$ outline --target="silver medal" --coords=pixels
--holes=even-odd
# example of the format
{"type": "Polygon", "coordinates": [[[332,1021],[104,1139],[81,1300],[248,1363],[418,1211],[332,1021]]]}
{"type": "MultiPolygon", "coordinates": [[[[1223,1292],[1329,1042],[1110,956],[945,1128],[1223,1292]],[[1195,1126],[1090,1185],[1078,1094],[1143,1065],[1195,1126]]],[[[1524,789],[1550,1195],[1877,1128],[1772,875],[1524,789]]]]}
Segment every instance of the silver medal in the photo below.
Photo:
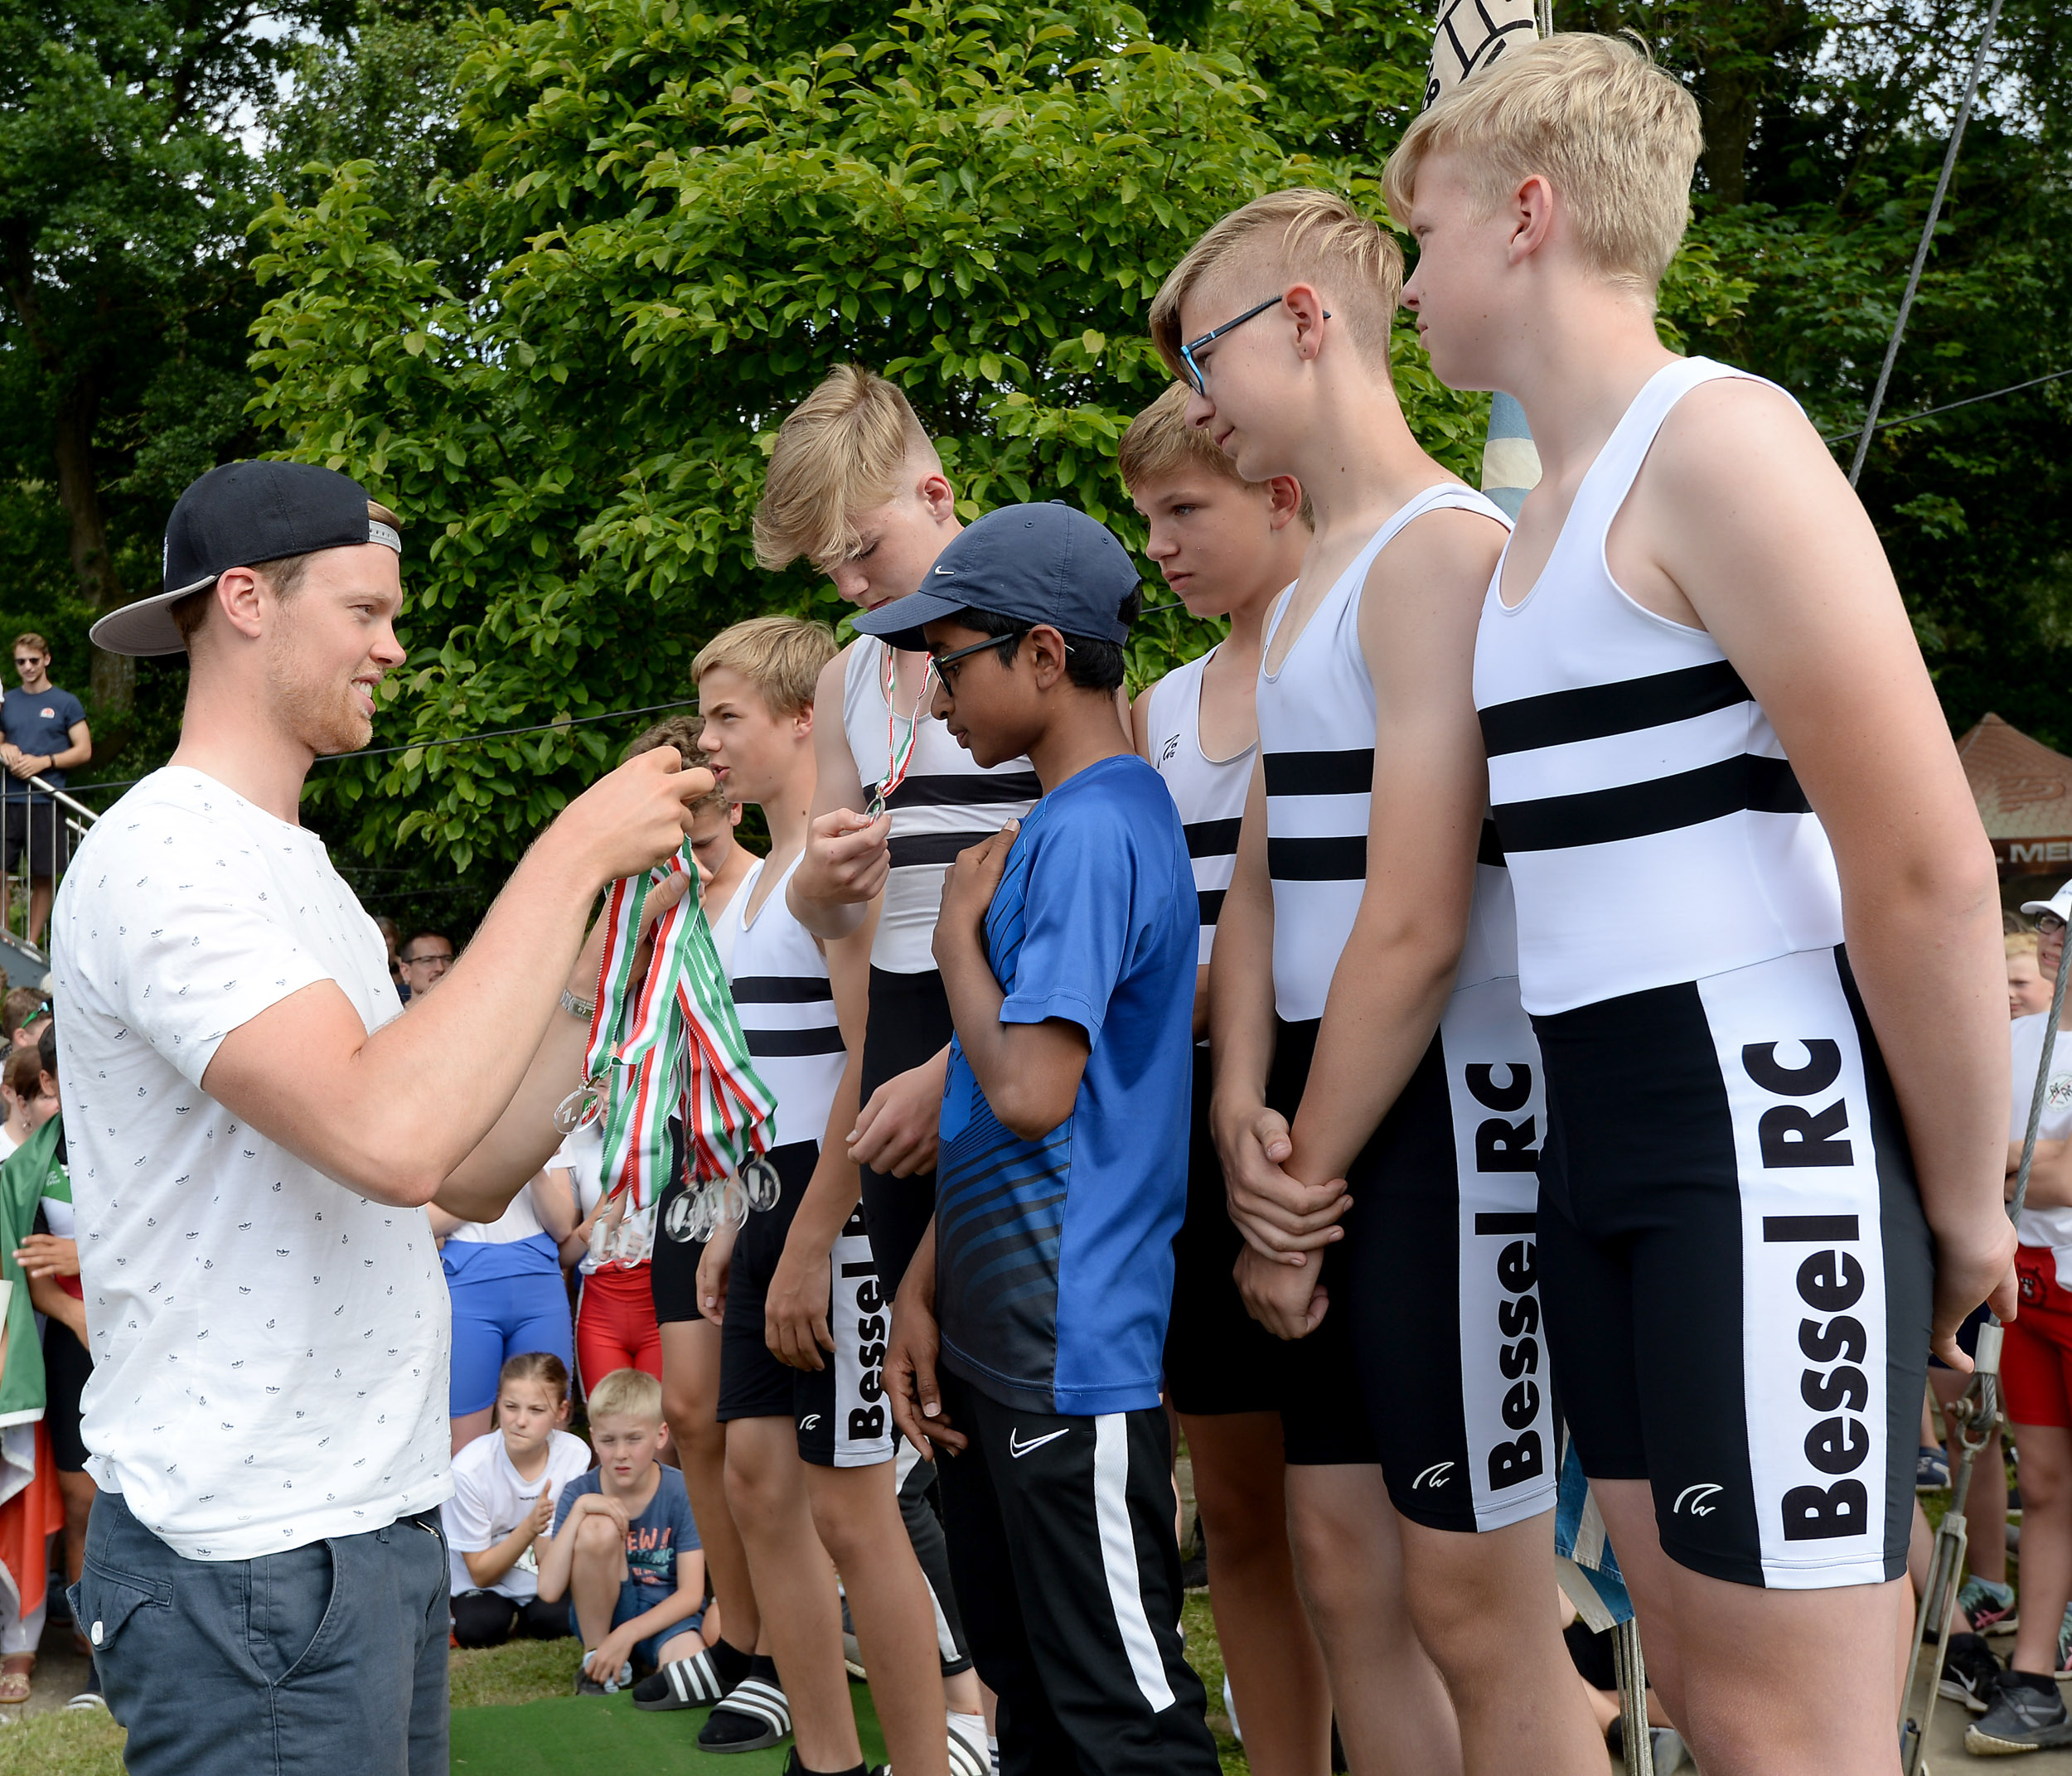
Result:
{"type": "Polygon", "coordinates": [[[595,1082],[586,1082],[569,1094],[559,1105],[553,1119],[556,1130],[564,1135],[572,1134],[595,1116],[600,1100],[595,1082]]]}
{"type": "Polygon", "coordinates": [[[738,1175],[749,1208],[758,1212],[767,1212],[777,1206],[781,1196],[781,1181],[775,1165],[766,1157],[758,1156],[749,1159],[742,1166],[738,1175]]]}

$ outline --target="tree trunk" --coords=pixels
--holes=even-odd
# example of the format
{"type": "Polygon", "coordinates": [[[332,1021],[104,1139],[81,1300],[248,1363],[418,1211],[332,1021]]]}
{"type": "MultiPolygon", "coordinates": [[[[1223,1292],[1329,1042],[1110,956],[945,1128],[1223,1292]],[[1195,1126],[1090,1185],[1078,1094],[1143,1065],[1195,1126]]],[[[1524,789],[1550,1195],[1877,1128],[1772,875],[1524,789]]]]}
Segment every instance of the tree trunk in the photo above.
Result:
{"type": "MultiPolygon", "coordinates": [[[[93,436],[98,409],[98,390],[90,377],[74,380],[61,398],[54,439],[60,501],[68,519],[70,555],[80,597],[98,613],[112,610],[128,602],[109,548],[93,459],[93,436]]],[[[91,692],[97,704],[118,718],[128,715],[133,701],[136,673],[134,661],[95,650],[91,664],[91,692]]]]}

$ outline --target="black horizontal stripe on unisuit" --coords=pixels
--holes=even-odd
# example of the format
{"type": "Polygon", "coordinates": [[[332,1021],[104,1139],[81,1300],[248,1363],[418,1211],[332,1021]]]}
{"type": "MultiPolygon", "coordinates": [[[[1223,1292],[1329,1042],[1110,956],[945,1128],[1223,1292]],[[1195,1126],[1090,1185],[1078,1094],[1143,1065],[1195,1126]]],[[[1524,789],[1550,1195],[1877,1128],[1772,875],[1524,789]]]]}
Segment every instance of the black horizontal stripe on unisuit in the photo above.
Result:
{"type": "Polygon", "coordinates": [[[1276,797],[1372,792],[1373,776],[1373,748],[1341,751],[1270,752],[1264,754],[1264,778],[1266,794],[1276,797]]]}
{"type": "Polygon", "coordinates": [[[1033,771],[992,774],[926,775],[908,777],[887,799],[888,807],[896,810],[931,806],[985,806],[1034,801],[1043,794],[1039,779],[1033,771]]]}
{"type": "Polygon", "coordinates": [[[1504,853],[1499,834],[1493,820],[1487,818],[1482,823],[1476,862],[1479,864],[1501,868],[1505,866],[1504,853]]]}
{"type": "Polygon", "coordinates": [[[1189,858],[1215,857],[1235,854],[1242,821],[1240,817],[1186,824],[1184,829],[1189,858]]]}
{"type": "Polygon", "coordinates": [[[1268,844],[1269,877],[1276,881],[1333,881],[1363,879],[1366,872],[1368,841],[1364,835],[1316,838],[1269,837],[1268,844]]]}
{"type": "Polygon", "coordinates": [[[1199,910],[1198,922],[1201,925],[1213,927],[1218,923],[1227,890],[1198,890],[1199,910]]]}
{"type": "Polygon", "coordinates": [[[744,1027],[743,1033],[750,1056],[767,1058],[807,1057],[844,1053],[845,1044],[838,1024],[797,1028],[762,1028],[744,1027]]]}
{"type": "Polygon", "coordinates": [[[1505,853],[1537,852],[1610,843],[1692,826],[1744,811],[1799,815],[1811,811],[1788,760],[1741,754],[1695,770],[1626,786],[1498,806],[1493,810],[1505,853]]]}
{"type": "Polygon", "coordinates": [[[927,834],[893,835],[888,844],[889,863],[891,869],[952,864],[961,853],[994,835],[990,830],[927,834]]]}
{"type": "Polygon", "coordinates": [[[1750,700],[1750,694],[1730,662],[1723,661],[1661,674],[1545,694],[1491,706],[1479,712],[1486,753],[1490,757],[1639,731],[1687,719],[1750,700]]]}
{"type": "Polygon", "coordinates": [[[825,977],[807,977],[745,975],[734,978],[730,984],[731,994],[736,1004],[799,1004],[831,1000],[831,985],[825,977]]]}

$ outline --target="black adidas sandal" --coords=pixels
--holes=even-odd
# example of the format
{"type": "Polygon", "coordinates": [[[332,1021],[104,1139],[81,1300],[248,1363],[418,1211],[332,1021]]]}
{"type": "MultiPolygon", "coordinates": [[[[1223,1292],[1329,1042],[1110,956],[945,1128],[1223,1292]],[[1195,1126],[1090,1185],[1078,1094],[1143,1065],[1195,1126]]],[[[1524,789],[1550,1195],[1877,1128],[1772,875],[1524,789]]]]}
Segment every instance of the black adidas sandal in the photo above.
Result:
{"type": "Polygon", "coordinates": [[[717,1754],[743,1753],[767,1749],[782,1742],[792,1732],[792,1718],[787,1701],[781,1688],[762,1677],[750,1677],[734,1687],[714,1710],[697,1735],[700,1749],[717,1754]]]}
{"type": "Polygon", "coordinates": [[[634,1686],[632,1693],[637,1708],[657,1711],[698,1707],[719,1701],[724,1692],[709,1653],[702,1648],[691,1656],[667,1662],[634,1686]]]}

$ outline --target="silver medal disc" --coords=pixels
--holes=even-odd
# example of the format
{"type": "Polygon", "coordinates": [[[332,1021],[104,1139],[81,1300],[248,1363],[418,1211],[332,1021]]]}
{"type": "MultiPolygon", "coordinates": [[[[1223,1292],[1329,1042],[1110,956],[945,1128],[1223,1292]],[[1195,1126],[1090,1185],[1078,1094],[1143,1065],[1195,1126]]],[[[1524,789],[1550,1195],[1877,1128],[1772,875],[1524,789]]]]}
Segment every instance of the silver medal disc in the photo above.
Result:
{"type": "Polygon", "coordinates": [[[671,1240],[680,1242],[691,1242],[700,1236],[695,1230],[696,1202],[701,1187],[691,1186],[672,1198],[662,1217],[663,1231],[671,1240]]]}
{"type": "Polygon", "coordinates": [[[775,1165],[766,1157],[758,1156],[745,1162],[738,1175],[749,1208],[758,1212],[767,1212],[777,1207],[781,1194],[781,1181],[775,1165]]]}
{"type": "Polygon", "coordinates": [[[587,1082],[569,1094],[558,1106],[553,1119],[557,1131],[565,1135],[574,1133],[590,1118],[598,1096],[595,1086],[587,1082]]]}
{"type": "Polygon", "coordinates": [[[865,811],[865,818],[874,821],[884,816],[887,811],[886,796],[881,791],[874,794],[865,811]]]}

